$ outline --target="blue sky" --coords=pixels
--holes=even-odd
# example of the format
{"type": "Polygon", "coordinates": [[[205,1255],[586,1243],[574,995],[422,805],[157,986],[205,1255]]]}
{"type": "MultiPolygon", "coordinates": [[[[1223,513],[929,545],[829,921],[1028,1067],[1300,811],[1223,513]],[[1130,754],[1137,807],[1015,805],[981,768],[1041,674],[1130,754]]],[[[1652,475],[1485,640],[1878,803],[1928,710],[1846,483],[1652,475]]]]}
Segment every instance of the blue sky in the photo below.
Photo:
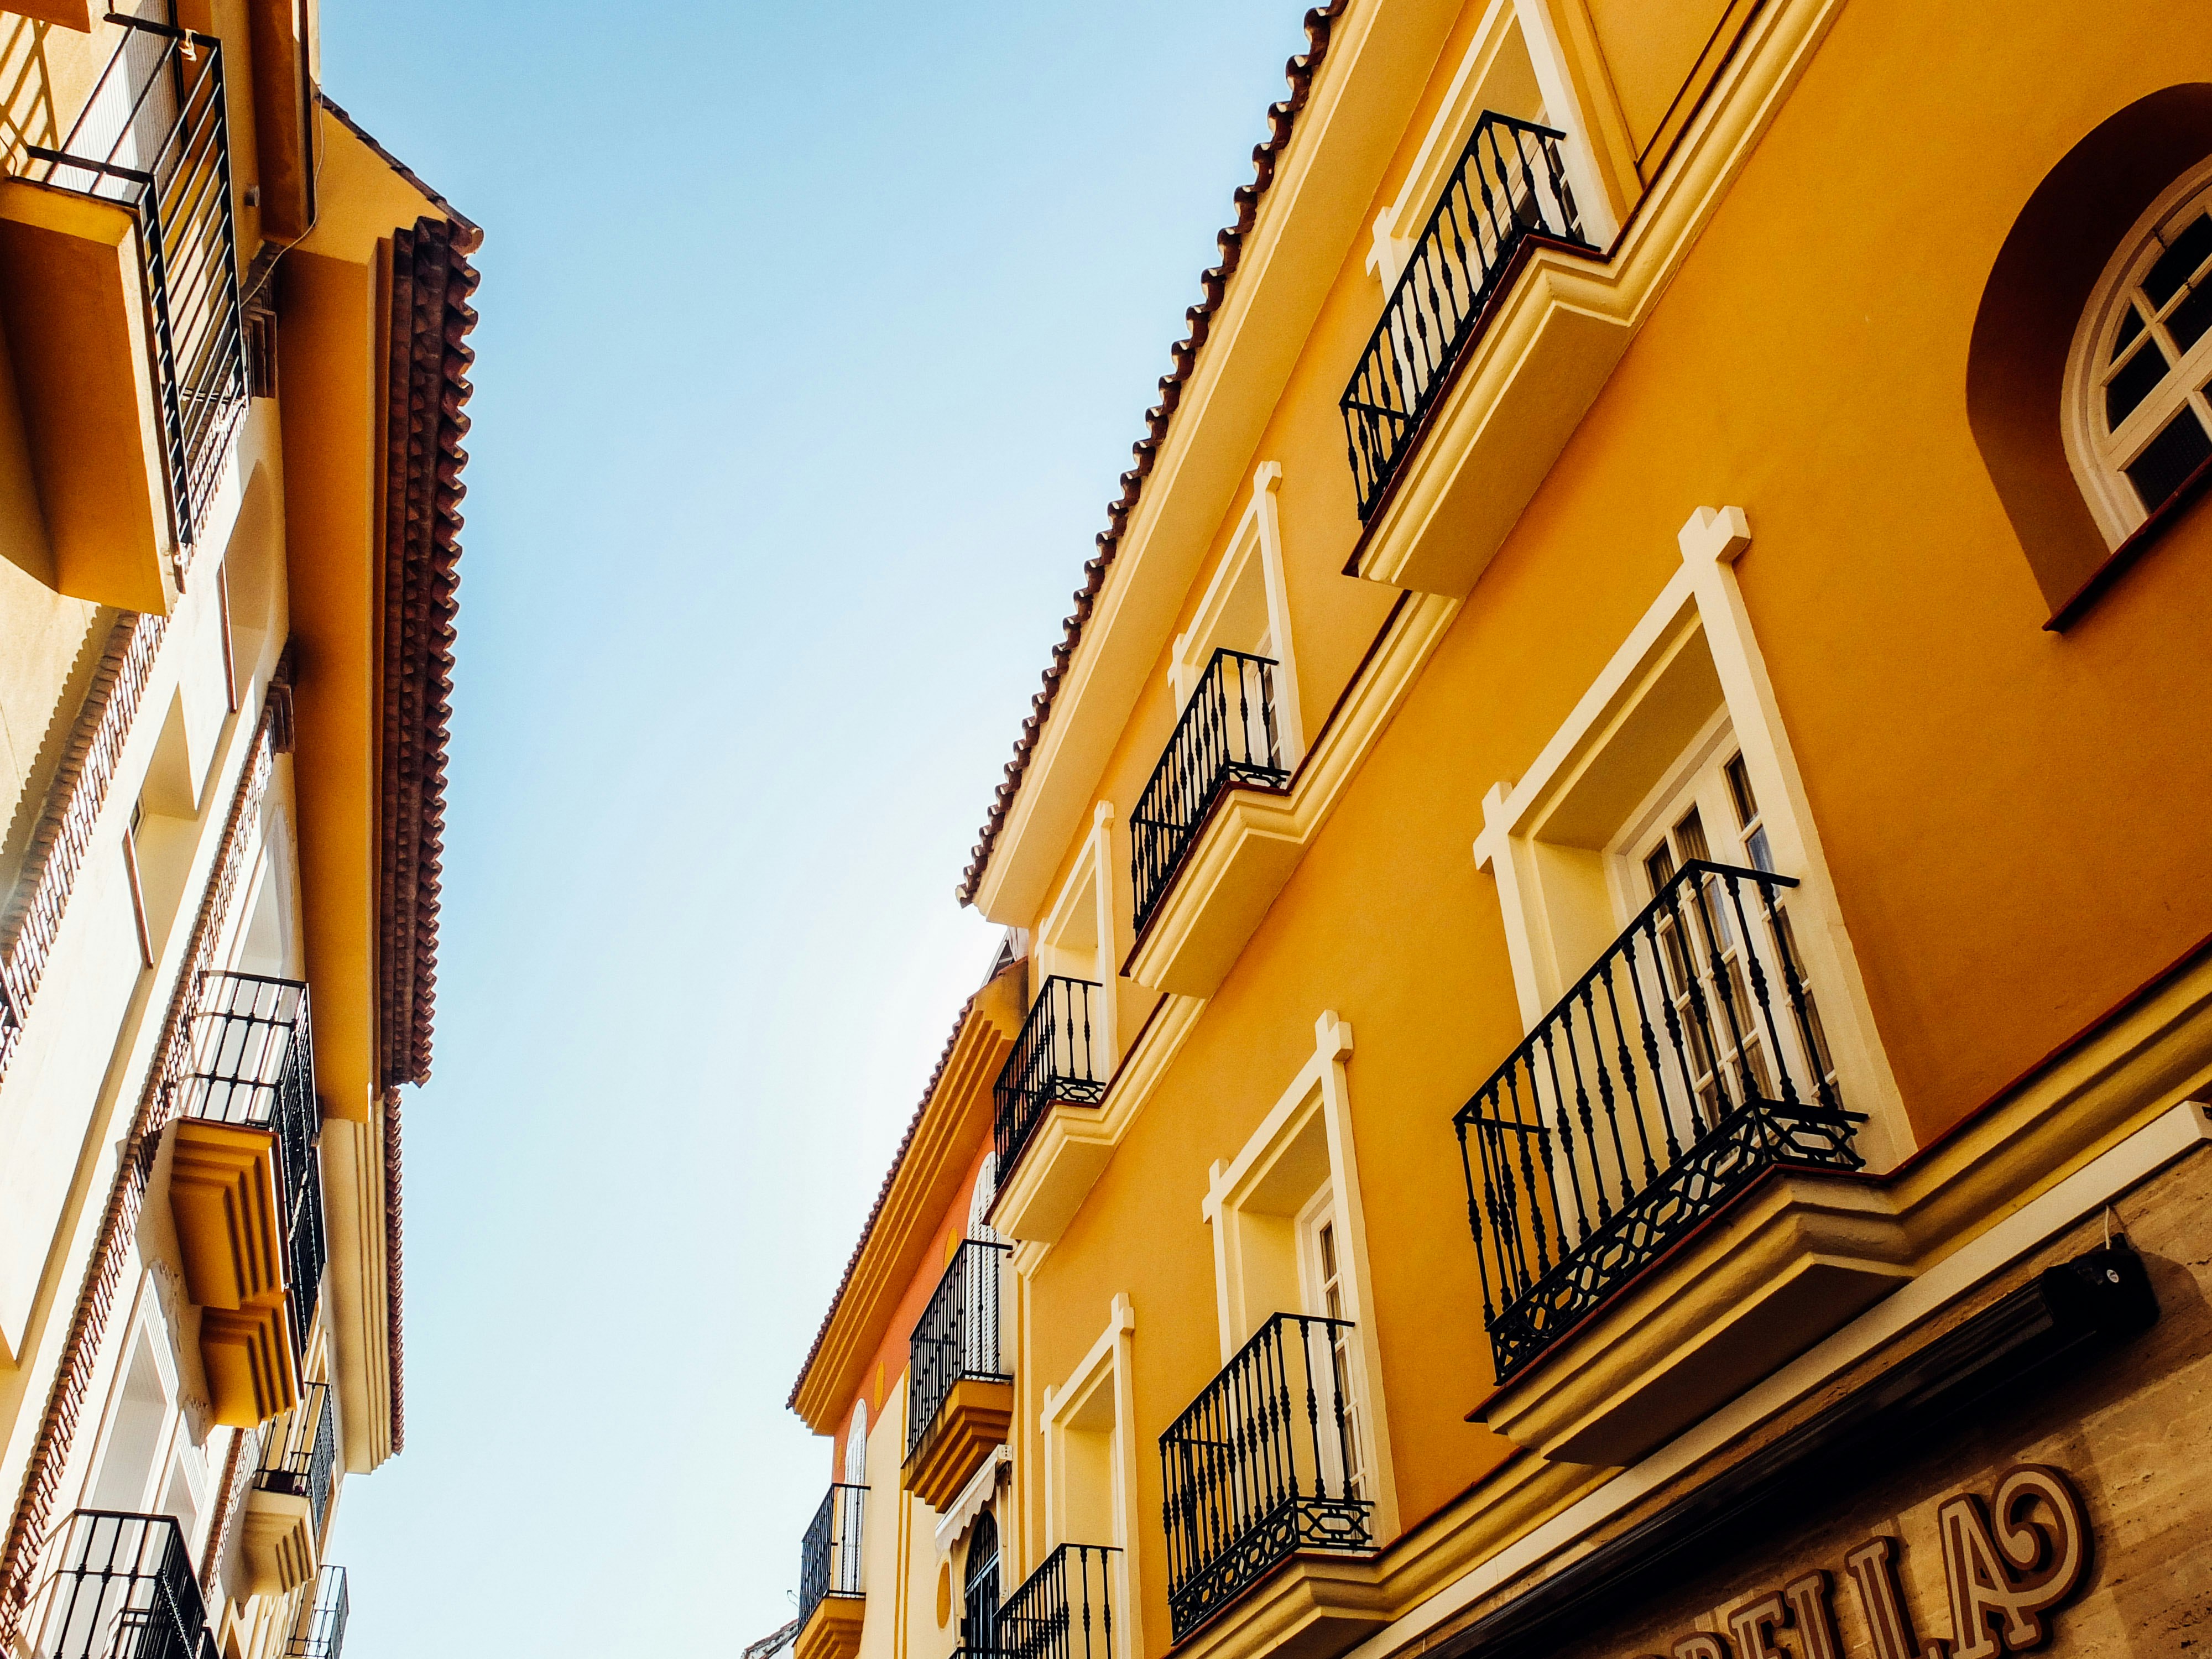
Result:
{"type": "Polygon", "coordinates": [[[1121,0],[1114,6],[669,3],[647,8],[325,0],[322,77],[332,98],[484,227],[434,1082],[405,1103],[407,1452],[345,1494],[331,1552],[353,1575],[349,1659],[475,1654],[729,1653],[788,1618],[800,1532],[823,1492],[829,1457],[782,1402],[952,1018],[995,949],[996,934],[951,893],[1204,267],[1301,33],[1302,7],[1279,0],[1121,0]]]}

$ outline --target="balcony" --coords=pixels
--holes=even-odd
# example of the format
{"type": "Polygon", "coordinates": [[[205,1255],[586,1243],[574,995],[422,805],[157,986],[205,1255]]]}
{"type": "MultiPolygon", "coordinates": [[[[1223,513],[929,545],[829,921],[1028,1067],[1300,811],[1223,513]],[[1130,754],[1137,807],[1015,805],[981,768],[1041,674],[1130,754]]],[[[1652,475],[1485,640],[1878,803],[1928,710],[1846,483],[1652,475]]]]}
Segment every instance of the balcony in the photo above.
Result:
{"type": "Polygon", "coordinates": [[[341,1659],[343,1637],[349,1608],[348,1578],[343,1566],[325,1565],[321,1568],[314,1599],[305,1608],[285,1650],[286,1659],[341,1659]]]}
{"type": "Polygon", "coordinates": [[[1182,1641],[1292,1556],[1305,1551],[1364,1551],[1372,1547],[1371,1504],[1360,1490],[1360,1455],[1340,1340],[1353,1328],[1348,1321],[1280,1313],[1271,1317],[1160,1438],[1173,1638],[1182,1641]]]}
{"type": "Polygon", "coordinates": [[[206,1659],[211,1650],[203,1596],[178,1522],[167,1516],[79,1510],[46,1542],[46,1574],[24,1627],[33,1634],[29,1653],[36,1659],[206,1659]]]}
{"type": "Polygon", "coordinates": [[[794,1645],[794,1659],[850,1659],[858,1650],[863,1612],[862,1544],[866,1487],[836,1483],[830,1489],[804,1535],[801,1555],[798,1634],[794,1645]]]}
{"type": "Polygon", "coordinates": [[[963,1626],[960,1651],[978,1659],[1115,1659],[1118,1650],[1115,1613],[1121,1551],[1113,1547],[1063,1543],[1050,1553],[1037,1569],[1001,1601],[988,1631],[978,1632],[963,1626]]]}
{"type": "Polygon", "coordinates": [[[1011,1247],[1000,1243],[969,1239],[960,1245],[912,1334],[908,1377],[908,1438],[902,1474],[903,1487],[940,1512],[947,1509],[992,1452],[1006,1441],[1013,1408],[1012,1377],[1002,1369],[1000,1338],[1000,1280],[1011,1247]]]}
{"type": "Polygon", "coordinates": [[[261,1459],[247,1497],[241,1540],[246,1587],[254,1594],[280,1594],[307,1582],[317,1571],[336,1469],[334,1409],[325,1384],[307,1384],[299,1404],[272,1426],[262,1443],[261,1459]]]}
{"type": "Polygon", "coordinates": [[[137,19],[115,17],[125,34],[59,149],[29,147],[27,174],[0,187],[0,295],[37,483],[62,592],[135,610],[167,610],[160,556],[172,543],[186,548],[200,540],[247,399],[222,45],[216,39],[137,19]]]}
{"type": "Polygon", "coordinates": [[[1863,1164],[1852,1144],[1863,1115],[1844,1109],[1814,994],[1796,957],[1785,901],[1794,879],[1750,869],[1687,861],[1455,1116],[1498,1392],[1481,1409],[1491,1427],[1567,1462],[1625,1462],[1899,1283],[1900,1243],[1875,1196],[1846,1178],[1863,1164]],[[1601,1364],[1539,1365],[1564,1346],[1606,1355],[1601,1364]],[[1608,1316],[1632,1288],[1636,1309],[1608,1316]]]}
{"type": "Polygon", "coordinates": [[[1289,783],[1290,771],[1283,763],[1273,694],[1274,660],[1224,648],[1215,651],[1190,698],[1130,817],[1134,926],[1140,933],[1172,884],[1185,854],[1222,791],[1233,783],[1279,788],[1289,783]]]}
{"type": "Polygon", "coordinates": [[[239,1425],[256,1425],[294,1406],[318,1304],[325,1249],[316,1145],[319,1134],[307,986],[301,982],[242,974],[203,975],[184,1074],[176,1084],[169,1188],[188,1296],[202,1310],[201,1346],[218,1420],[239,1425]]]}
{"type": "Polygon", "coordinates": [[[1094,1011],[1102,1005],[1102,988],[1094,982],[1055,975],[1045,980],[994,1085],[994,1139],[998,1178],[1003,1184],[1052,1105],[1060,1101],[1093,1107],[1103,1101],[1106,1085],[1103,1060],[1094,1035],[1094,1011]]]}
{"type": "Polygon", "coordinates": [[[1459,165],[1408,258],[1340,402],[1360,520],[1370,519],[1464,349],[1480,330],[1492,301],[1508,281],[1521,251],[1534,238],[1589,252],[1559,147],[1565,133],[1489,111],[1479,118],[1459,165]]]}

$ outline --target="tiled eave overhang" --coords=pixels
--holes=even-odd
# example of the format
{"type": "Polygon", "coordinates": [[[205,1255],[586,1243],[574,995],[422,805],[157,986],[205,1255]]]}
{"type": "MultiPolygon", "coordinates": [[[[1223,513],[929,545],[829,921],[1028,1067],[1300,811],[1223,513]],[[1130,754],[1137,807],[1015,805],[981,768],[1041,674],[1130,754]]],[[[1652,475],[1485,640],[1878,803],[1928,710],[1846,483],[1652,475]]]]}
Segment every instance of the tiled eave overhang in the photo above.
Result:
{"type": "Polygon", "coordinates": [[[1020,1025],[1026,963],[1018,961],[1002,968],[963,1006],[882,1183],[787,1402],[817,1433],[834,1432],[848,1401],[860,1389],[866,1361],[878,1351],[934,1236],[934,1228],[992,1132],[992,1084],[1020,1025]]]}
{"type": "Polygon", "coordinates": [[[325,95],[319,105],[437,210],[392,232],[386,338],[379,724],[376,1008],[392,1451],[404,1448],[403,1234],[399,1085],[427,1082],[430,1068],[447,763],[450,743],[465,450],[473,353],[465,342],[478,319],[469,301],[480,279],[468,256],[481,247],[483,232],[325,95]]]}
{"type": "Polygon", "coordinates": [[[1351,0],[1330,0],[1304,14],[1309,50],[1289,59],[1285,68],[1291,94],[1268,107],[1269,137],[1254,149],[1255,179],[1235,191],[1236,221],[1218,234],[1221,263],[1201,273],[1202,300],[1187,311],[1188,334],[1170,348],[1171,368],[1159,381],[1161,400],[1146,413],[1146,434],[1132,447],[1135,465],[1121,477],[1121,494],[1108,507],[1109,527],[1097,537],[1098,552],[1084,565],[1085,584],[1073,593],[1074,605],[1022,728],[956,893],[963,905],[974,902],[1065,677],[1115,560],[1130,520],[1167,439],[1169,428],[1245,252],[1246,244],[1312,88],[1315,76],[1329,52],[1334,26],[1351,0]]]}

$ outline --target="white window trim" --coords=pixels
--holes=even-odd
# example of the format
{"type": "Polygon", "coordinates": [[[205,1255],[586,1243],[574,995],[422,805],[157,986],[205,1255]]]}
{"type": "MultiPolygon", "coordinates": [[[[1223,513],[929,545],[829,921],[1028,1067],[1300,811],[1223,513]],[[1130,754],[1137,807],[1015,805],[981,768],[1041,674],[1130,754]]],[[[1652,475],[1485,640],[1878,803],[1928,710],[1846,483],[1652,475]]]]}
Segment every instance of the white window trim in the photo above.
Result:
{"type": "Polygon", "coordinates": [[[1273,690],[1283,767],[1294,772],[1305,753],[1305,735],[1298,695],[1298,676],[1289,611],[1276,492],[1283,473],[1279,463],[1264,460],[1255,469],[1248,506],[1187,629],[1175,639],[1170,654],[1170,676],[1178,714],[1186,703],[1212,656],[1228,602],[1257,561],[1264,588],[1269,635],[1267,655],[1275,660],[1273,690]]]}
{"type": "Polygon", "coordinates": [[[1119,1062],[1118,1022],[1119,940],[1115,921],[1121,912],[1115,877],[1122,866],[1115,848],[1116,809],[1111,801],[1100,801],[1094,805],[1093,823],[1073,866],[1033,934],[1030,954],[1038,963],[1033,990],[1041,990],[1045,973],[1042,950],[1062,951],[1058,940],[1072,932],[1088,908],[1094,943],[1091,968],[1085,975],[1101,987],[1092,1042],[1103,1076],[1111,1079],[1119,1062]]]}
{"type": "Polygon", "coordinates": [[[1044,1554],[1063,1542],[1106,1544],[1117,1550],[1113,1588],[1126,1633],[1125,1652],[1144,1654],[1141,1596],[1135,1593],[1142,1580],[1134,1559],[1143,1530],[1134,1512],[1139,1488],[1133,1402],[1133,1337],[1135,1322],[1132,1300],[1125,1291],[1112,1296],[1107,1326],[1062,1384],[1044,1388],[1038,1422],[1044,1445],[1044,1554]],[[1066,1439],[1069,1421],[1102,1389],[1110,1389],[1114,1410],[1111,1456],[1114,1489],[1109,1505],[1115,1537],[1105,1540],[1067,1537],[1066,1518],[1068,1479],[1066,1466],[1066,1439]]]}
{"type": "MultiPolygon", "coordinates": [[[[2212,158],[2208,158],[2171,185],[2129,230],[2102,274],[2080,319],[2069,349],[2063,384],[2062,428],[2069,466],[2107,545],[2117,547],[2149,517],[2121,468],[2166,424],[2146,413],[2158,409],[2170,418],[2177,406],[2154,392],[2124,422],[2121,434],[2105,434],[2099,398],[2109,348],[2129,291],[2154,256],[2153,234],[2193,198],[2212,189],[2212,158]]],[[[2212,433],[2212,401],[2200,390],[2212,361],[2212,332],[2206,333],[2168,372],[2166,386],[2179,386],[2212,433]]]]}
{"type": "MultiPolygon", "coordinates": [[[[1790,896],[1793,933],[1815,988],[1846,1105],[1869,1115],[1858,1134],[1859,1152],[1876,1173],[1893,1168],[1917,1148],[1916,1139],[1876,1029],[1862,974],[1843,921],[1828,862],[1736,575],[1735,562],[1751,544],[1751,531],[1741,507],[1698,508],[1678,534],[1682,564],[1519,781],[1494,784],[1484,800],[1485,825],[1473,845],[1476,863],[1495,878],[1524,1032],[1534,1028],[1589,964],[1561,958],[1537,871],[1536,853],[1548,815],[1594,764],[1673,660],[1702,635],[1721,685],[1724,714],[1752,777],[1778,867],[1802,883],[1790,896]]],[[[1655,791],[1629,815],[1632,825],[1661,799],[1655,791]]],[[[1618,911],[1625,893],[1616,872],[1607,889],[1618,911]]]]}
{"type": "Polygon", "coordinates": [[[1477,99],[1516,21],[1544,102],[1547,125],[1567,134],[1561,155],[1585,237],[1600,248],[1608,246],[1619,228],[1597,168],[1588,114],[1581,105],[1547,0],[1492,0],[1396,198],[1379,212],[1373,224],[1365,268],[1387,290],[1394,288],[1431,213],[1455,169],[1482,110],[1477,99]]]}
{"type": "Polygon", "coordinates": [[[1343,1274],[1355,1328],[1353,1391],[1363,1409],[1367,1444],[1362,1449],[1371,1483],[1376,1540],[1384,1543],[1398,1534],[1399,1516],[1379,1337],[1371,1311],[1375,1306],[1345,1062],[1353,1049],[1352,1027],[1329,1010],[1316,1019],[1316,1049],[1231,1164],[1213,1163],[1200,1213],[1213,1236],[1220,1348],[1224,1366],[1267,1317],[1281,1310],[1248,1305],[1238,1212],[1255,1196],[1281,1158],[1302,1139],[1317,1117],[1325,1136],[1328,1169],[1327,1189],[1346,1262],[1343,1274]]]}

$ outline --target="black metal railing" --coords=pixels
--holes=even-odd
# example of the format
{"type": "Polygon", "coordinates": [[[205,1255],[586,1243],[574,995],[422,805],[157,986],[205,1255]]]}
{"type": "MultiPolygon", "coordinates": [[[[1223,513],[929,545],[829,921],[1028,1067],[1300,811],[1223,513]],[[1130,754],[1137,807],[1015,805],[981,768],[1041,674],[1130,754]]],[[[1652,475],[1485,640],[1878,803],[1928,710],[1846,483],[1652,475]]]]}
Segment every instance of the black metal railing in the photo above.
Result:
{"type": "Polygon", "coordinates": [[[179,542],[198,540],[228,448],[246,412],[247,392],[221,44],[212,37],[111,13],[127,32],[60,148],[29,147],[32,181],[121,204],[137,216],[153,338],[160,423],[179,542]]]}
{"type": "Polygon", "coordinates": [[[1130,817],[1135,927],[1141,930],[1172,882],[1180,860],[1219,791],[1233,782],[1278,787],[1287,782],[1273,697],[1274,660],[1225,648],[1216,650],[1192,695],[1130,817]]]}
{"type": "Polygon", "coordinates": [[[48,1540],[46,1560],[51,1564],[33,1628],[36,1659],[201,1659],[207,1622],[203,1599],[181,1530],[172,1517],[100,1510],[77,1510],[48,1540]]]}
{"type": "Polygon", "coordinates": [[[289,1320],[295,1359],[304,1364],[318,1304],[327,1248],[317,1152],[321,1119],[314,1090],[308,988],[301,981],[234,972],[208,972],[201,977],[185,1073],[179,1086],[179,1115],[268,1130],[275,1136],[285,1231],[289,1320]]]}
{"type": "Polygon", "coordinates": [[[962,1242],[917,1324],[911,1337],[906,1455],[910,1460],[932,1436],[939,1411],[957,1382],[965,1378],[992,1382],[1012,1381],[1002,1369],[1000,1339],[1000,1271],[1012,1247],[1003,1243],[970,1239],[962,1242]]]}
{"type": "Polygon", "coordinates": [[[1243,1592],[1283,1558],[1299,1549],[1357,1550],[1372,1546],[1371,1504],[1361,1491],[1355,1410],[1338,1343],[1353,1329],[1349,1321],[1279,1313],[1270,1318],[1160,1438],[1171,1625],[1178,1641],[1243,1592]]]}
{"type": "Polygon", "coordinates": [[[1044,981],[994,1085],[994,1128],[997,1178],[1003,1184],[1046,1111],[1057,1100],[1096,1106],[1105,1097],[1104,1063],[1094,1022],[1102,998],[1102,988],[1096,982],[1053,975],[1044,981]]]}
{"type": "Polygon", "coordinates": [[[963,1645],[1000,1659],[1115,1659],[1114,1560],[1121,1552],[1113,1547],[1063,1543],[1050,1553],[1037,1569],[1000,1603],[987,1641],[975,1644],[963,1628],[963,1645]]]}
{"type": "Polygon", "coordinates": [[[802,1540],[799,1615],[802,1628],[825,1596],[860,1597],[863,1592],[861,1546],[866,1486],[833,1483],[811,1522],[802,1540]]]}
{"type": "Polygon", "coordinates": [[[1458,167],[1414,246],[1340,401],[1360,519],[1369,517],[1405,454],[1407,440],[1432,404],[1521,247],[1531,234],[1588,248],[1559,148],[1564,132],[1490,111],[1479,118],[1458,167]]]}
{"type": "Polygon", "coordinates": [[[349,1605],[348,1582],[344,1567],[325,1565],[319,1571],[315,1595],[295,1627],[286,1649],[286,1659],[340,1659],[349,1605]]]}
{"type": "Polygon", "coordinates": [[[1844,1110],[1814,1002],[1796,957],[1781,896],[1797,882],[1759,871],[1690,860],[1680,870],[1455,1116],[1497,1378],[1511,1377],[1642,1268],[1771,1168],[1785,1165],[1846,1170],[1861,1167],[1852,1135],[1863,1115],[1844,1110]]]}
{"type": "Polygon", "coordinates": [[[258,1489],[309,1500],[315,1539],[322,1539],[336,1469],[335,1412],[326,1384],[311,1383],[304,1387],[301,1401],[266,1435],[253,1484],[258,1489]]]}

